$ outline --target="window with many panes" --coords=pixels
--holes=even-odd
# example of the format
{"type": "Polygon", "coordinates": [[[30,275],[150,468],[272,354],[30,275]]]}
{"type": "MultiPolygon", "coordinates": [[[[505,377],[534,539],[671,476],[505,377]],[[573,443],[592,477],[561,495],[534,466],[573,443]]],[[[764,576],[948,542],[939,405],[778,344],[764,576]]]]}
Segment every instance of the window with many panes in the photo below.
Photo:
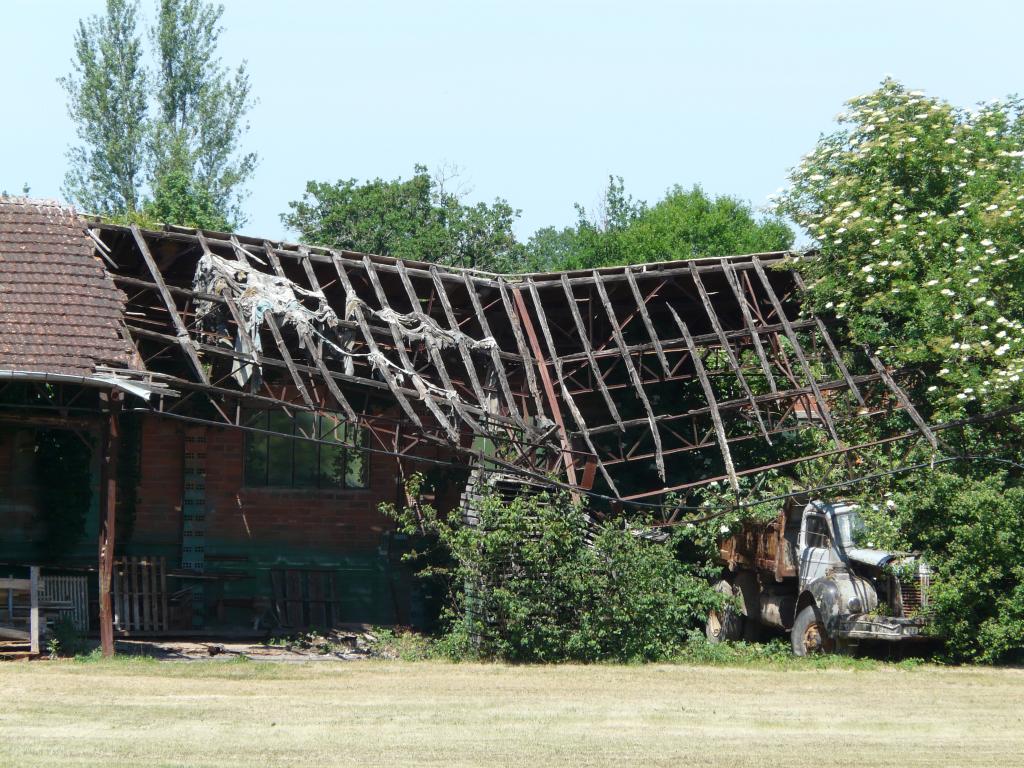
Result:
{"type": "Polygon", "coordinates": [[[246,426],[266,432],[246,432],[244,466],[246,487],[306,488],[331,490],[367,488],[368,478],[366,452],[357,449],[365,445],[365,431],[337,414],[300,412],[290,416],[282,411],[260,411],[247,413],[246,426]],[[306,441],[303,436],[314,437],[321,442],[306,441]]]}

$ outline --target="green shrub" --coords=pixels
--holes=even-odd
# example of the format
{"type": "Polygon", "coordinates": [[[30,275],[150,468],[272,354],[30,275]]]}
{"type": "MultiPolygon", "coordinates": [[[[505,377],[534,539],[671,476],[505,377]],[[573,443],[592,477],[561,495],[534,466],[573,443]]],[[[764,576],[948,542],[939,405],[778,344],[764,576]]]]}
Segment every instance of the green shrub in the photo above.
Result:
{"type": "Polygon", "coordinates": [[[1024,660],[1024,517],[1024,491],[1001,473],[973,476],[939,469],[903,480],[884,505],[866,506],[865,512],[874,531],[885,537],[880,542],[890,548],[922,550],[936,571],[930,592],[935,613],[935,630],[944,638],[947,658],[953,661],[1007,662],[1024,660]]]}
{"type": "MultiPolygon", "coordinates": [[[[683,647],[688,630],[702,622],[717,598],[703,578],[677,558],[672,544],[653,544],[619,522],[589,523],[585,509],[565,495],[544,494],[521,496],[507,503],[492,495],[479,502],[479,524],[471,526],[441,517],[431,506],[416,504],[402,511],[385,504],[382,509],[397,520],[408,533],[421,535],[429,548],[409,555],[419,561],[421,576],[442,579],[448,590],[447,630],[441,644],[444,656],[472,656],[522,662],[668,659],[683,647]]],[[[417,498],[418,480],[410,486],[410,498],[417,498]]]]}

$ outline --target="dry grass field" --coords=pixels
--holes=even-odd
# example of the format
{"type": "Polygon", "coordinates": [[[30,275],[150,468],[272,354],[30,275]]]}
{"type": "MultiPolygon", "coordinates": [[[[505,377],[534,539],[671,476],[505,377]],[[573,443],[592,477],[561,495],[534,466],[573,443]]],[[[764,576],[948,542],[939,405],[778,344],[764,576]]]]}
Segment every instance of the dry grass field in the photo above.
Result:
{"type": "Polygon", "coordinates": [[[785,669],[769,667],[613,666],[514,667],[498,665],[384,662],[282,664],[116,662],[102,663],[9,663],[0,665],[0,766],[358,766],[381,765],[450,766],[861,766],[971,766],[1024,765],[1024,672],[1017,670],[914,668],[785,669]]]}

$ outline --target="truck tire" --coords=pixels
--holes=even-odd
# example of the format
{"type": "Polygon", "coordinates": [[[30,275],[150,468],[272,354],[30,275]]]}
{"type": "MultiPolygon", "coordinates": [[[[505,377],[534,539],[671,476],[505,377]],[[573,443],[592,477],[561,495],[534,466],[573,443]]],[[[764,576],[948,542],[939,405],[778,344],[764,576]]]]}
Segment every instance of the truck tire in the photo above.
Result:
{"type": "Polygon", "coordinates": [[[760,618],[760,592],[757,580],[754,574],[750,572],[740,572],[733,581],[733,592],[738,599],[743,628],[742,639],[746,642],[757,642],[760,638],[761,623],[760,618]]]}
{"type": "MultiPolygon", "coordinates": [[[[709,613],[706,625],[706,637],[710,643],[717,644],[722,642],[739,640],[743,634],[743,617],[731,603],[720,609],[712,609],[709,613]]],[[[733,586],[727,581],[721,580],[713,586],[715,591],[729,598],[734,597],[733,586]]]]}
{"type": "Polygon", "coordinates": [[[834,639],[829,636],[824,623],[821,619],[816,607],[812,604],[806,606],[798,613],[791,632],[791,640],[793,653],[797,656],[804,656],[817,653],[830,653],[834,650],[835,644],[834,639]]]}

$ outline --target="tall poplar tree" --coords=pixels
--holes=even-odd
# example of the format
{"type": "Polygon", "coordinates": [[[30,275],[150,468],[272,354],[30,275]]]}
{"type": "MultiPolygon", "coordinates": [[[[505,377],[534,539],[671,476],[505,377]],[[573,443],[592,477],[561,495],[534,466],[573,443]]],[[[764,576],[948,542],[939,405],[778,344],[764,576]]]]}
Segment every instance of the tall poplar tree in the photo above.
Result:
{"type": "Polygon", "coordinates": [[[69,151],[70,168],[65,181],[65,194],[83,209],[118,218],[151,220],[214,229],[231,229],[245,222],[241,207],[245,184],[256,167],[257,155],[240,151],[241,138],[248,129],[245,116],[253,104],[245,64],[228,71],[217,54],[223,7],[199,0],[157,0],[156,21],[150,29],[150,66],[146,66],[141,37],[137,32],[138,0],[108,0],[106,14],[83,20],[76,35],[72,74],[61,80],[69,96],[69,113],[76,125],[80,144],[69,151]]]}
{"type": "Polygon", "coordinates": [[[147,76],[142,59],[142,43],[137,31],[137,0],[107,0],[106,15],[81,20],[75,35],[72,73],[60,80],[68,95],[68,112],[75,125],[80,144],[69,150],[68,157],[70,166],[65,178],[64,193],[86,210],[106,215],[134,214],[139,208],[146,155],[147,109],[147,76]]]}

